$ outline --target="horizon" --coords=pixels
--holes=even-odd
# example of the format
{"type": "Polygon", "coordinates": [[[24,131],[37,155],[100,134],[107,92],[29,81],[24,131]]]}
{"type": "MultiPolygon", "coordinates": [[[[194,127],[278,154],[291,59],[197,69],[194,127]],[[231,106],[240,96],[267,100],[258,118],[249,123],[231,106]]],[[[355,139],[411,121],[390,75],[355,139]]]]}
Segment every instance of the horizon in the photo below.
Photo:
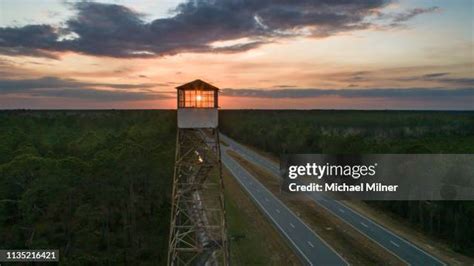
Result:
{"type": "MultiPolygon", "coordinates": [[[[350,111],[358,112],[356,111],[367,112],[430,112],[474,112],[474,110],[462,109],[264,109],[250,108],[230,109],[218,108],[219,110],[224,111],[338,111],[342,112],[347,111],[352,112],[350,111]]],[[[83,111],[177,111],[177,109],[141,109],[119,109],[115,108],[93,109],[69,109],[65,108],[51,109],[35,109],[19,108],[17,109],[0,109],[0,112],[19,111],[83,111]]]]}
{"type": "Polygon", "coordinates": [[[474,111],[474,75],[473,2],[469,0],[452,1],[400,0],[349,1],[339,4],[332,2],[304,0],[274,3],[270,1],[198,1],[76,1],[53,0],[35,6],[28,1],[3,0],[0,5],[0,109],[59,110],[176,110],[176,93],[172,90],[175,86],[200,78],[222,89],[219,101],[222,110],[385,110],[474,111]]]}

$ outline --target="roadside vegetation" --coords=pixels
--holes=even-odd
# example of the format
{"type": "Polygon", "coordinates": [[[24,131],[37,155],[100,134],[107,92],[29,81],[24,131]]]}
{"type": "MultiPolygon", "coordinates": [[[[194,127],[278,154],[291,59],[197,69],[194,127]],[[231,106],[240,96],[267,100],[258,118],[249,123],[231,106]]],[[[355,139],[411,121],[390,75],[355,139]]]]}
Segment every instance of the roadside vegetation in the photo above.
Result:
{"type": "MultiPolygon", "coordinates": [[[[243,143],[271,153],[276,156],[286,153],[400,153],[474,153],[474,112],[372,111],[267,111],[247,110],[231,111],[220,111],[220,127],[222,132],[243,143]]],[[[389,213],[407,221],[414,227],[428,235],[448,243],[453,250],[474,258],[474,201],[438,201],[434,202],[414,201],[386,201],[384,202],[367,202],[372,208],[389,213]]]]}
{"type": "Polygon", "coordinates": [[[294,253],[280,234],[259,209],[237,181],[226,169],[223,173],[225,188],[226,209],[228,224],[228,233],[231,241],[230,245],[231,253],[231,262],[235,265],[301,265],[301,263],[294,253]]]}

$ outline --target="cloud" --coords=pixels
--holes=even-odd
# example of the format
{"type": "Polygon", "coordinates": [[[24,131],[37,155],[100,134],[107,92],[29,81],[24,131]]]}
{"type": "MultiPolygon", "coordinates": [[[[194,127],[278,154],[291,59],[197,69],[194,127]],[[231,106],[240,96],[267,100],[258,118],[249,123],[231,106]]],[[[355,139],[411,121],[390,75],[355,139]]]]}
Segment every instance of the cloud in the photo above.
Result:
{"type": "Polygon", "coordinates": [[[440,73],[434,73],[426,74],[421,77],[425,78],[436,78],[444,76],[451,74],[447,72],[442,72],[440,73]]]}
{"type": "Polygon", "coordinates": [[[276,88],[292,88],[296,87],[295,85],[279,84],[278,85],[274,85],[271,87],[276,88]]]}
{"type": "Polygon", "coordinates": [[[371,18],[375,28],[379,30],[386,30],[395,29],[406,26],[405,23],[410,20],[420,15],[425,14],[433,13],[441,11],[441,8],[435,6],[427,8],[413,8],[409,9],[399,12],[390,12],[386,13],[379,10],[374,10],[371,18]]]}
{"type": "Polygon", "coordinates": [[[393,23],[398,23],[405,22],[413,18],[418,15],[426,13],[431,13],[435,12],[440,11],[440,8],[438,7],[431,7],[429,8],[415,8],[405,11],[406,12],[396,14],[393,19],[393,23]]]}
{"type": "Polygon", "coordinates": [[[364,98],[396,98],[403,99],[426,98],[436,98],[441,99],[463,97],[472,97],[474,100],[474,88],[458,89],[423,88],[392,88],[370,89],[327,89],[305,88],[279,89],[232,89],[228,88],[221,91],[223,96],[236,97],[272,98],[305,98],[314,97],[337,96],[347,98],[355,98],[359,97],[364,98]]]}
{"type": "Polygon", "coordinates": [[[29,96],[38,97],[45,97],[68,98],[81,99],[97,101],[103,102],[124,101],[133,101],[146,100],[165,99],[172,98],[171,96],[167,96],[160,93],[140,92],[116,91],[100,90],[88,88],[74,88],[64,89],[53,89],[37,90],[33,91],[28,94],[29,96]]]}
{"type": "Polygon", "coordinates": [[[444,83],[449,84],[460,86],[474,86],[474,78],[440,78],[436,79],[436,81],[444,83]]]}
{"type": "Polygon", "coordinates": [[[397,80],[402,81],[422,81],[427,82],[425,81],[437,82],[446,85],[465,87],[474,87],[474,78],[468,77],[452,77],[448,76],[452,73],[445,72],[442,72],[438,73],[431,73],[419,76],[403,77],[397,79],[397,80]]]}
{"type": "Polygon", "coordinates": [[[0,79],[0,95],[20,95],[38,97],[49,97],[72,98],[93,100],[100,101],[122,101],[147,100],[172,98],[175,96],[165,92],[155,92],[149,89],[156,86],[156,84],[147,83],[137,84],[96,83],[79,81],[72,79],[63,79],[55,77],[43,77],[35,79],[0,79]],[[136,91],[130,91],[127,89],[133,89],[136,91]]]}
{"type": "Polygon", "coordinates": [[[374,75],[376,75],[377,74],[373,71],[346,71],[342,72],[335,72],[318,75],[321,78],[338,81],[348,82],[353,83],[351,82],[356,82],[369,81],[373,79],[374,75]]]}
{"type": "MultiPolygon", "coordinates": [[[[143,15],[121,5],[89,2],[79,2],[70,5],[77,12],[60,27],[48,25],[29,25],[22,27],[12,27],[0,28],[0,53],[17,56],[17,55],[57,57],[57,53],[68,51],[97,56],[122,57],[151,57],[188,52],[219,52],[224,53],[246,51],[276,40],[296,36],[323,37],[342,32],[368,28],[372,25],[366,20],[373,12],[386,6],[390,0],[347,0],[341,1],[319,0],[283,0],[279,1],[263,0],[256,1],[250,0],[203,0],[197,1],[189,0],[177,6],[170,18],[162,18],[147,22],[143,20],[143,15]],[[245,37],[248,41],[221,47],[212,47],[213,42],[237,40],[245,37]]],[[[409,20],[410,15],[404,17],[409,20]]],[[[399,16],[398,20],[404,20],[399,16]]]]}
{"type": "Polygon", "coordinates": [[[151,87],[160,86],[160,84],[151,83],[129,84],[106,83],[90,82],[83,82],[72,79],[63,79],[55,77],[41,77],[43,78],[29,79],[0,79],[0,91],[30,90],[31,89],[54,88],[77,87],[75,88],[90,87],[105,87],[117,89],[149,88],[151,87]]]}

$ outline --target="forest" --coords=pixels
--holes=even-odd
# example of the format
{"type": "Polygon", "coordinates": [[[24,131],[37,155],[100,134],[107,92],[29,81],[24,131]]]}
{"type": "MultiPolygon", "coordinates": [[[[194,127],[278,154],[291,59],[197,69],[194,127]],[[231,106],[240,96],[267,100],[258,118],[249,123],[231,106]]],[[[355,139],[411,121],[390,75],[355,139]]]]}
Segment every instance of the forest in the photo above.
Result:
{"type": "Polygon", "coordinates": [[[1,111],[0,116],[0,249],[24,249],[47,248],[60,249],[60,260],[62,265],[160,265],[166,260],[169,224],[171,181],[173,172],[176,126],[174,111],[1,111]]]}
{"type": "MultiPolygon", "coordinates": [[[[239,141],[277,156],[287,153],[370,154],[429,154],[433,153],[470,154],[474,153],[474,112],[397,111],[336,111],[306,110],[302,111],[288,110],[275,111],[265,110],[225,110],[220,112],[220,128],[222,132],[239,141]]],[[[474,258],[474,201],[372,201],[367,203],[377,209],[390,212],[407,221],[420,230],[431,236],[449,244],[456,251],[474,258]]]]}
{"type": "MultiPolygon", "coordinates": [[[[160,110],[59,111],[17,111],[0,111],[0,249],[58,248],[62,265],[162,265],[166,260],[168,239],[171,183],[173,172],[176,130],[176,112],[160,110]]],[[[225,111],[220,111],[220,131],[240,141],[277,155],[286,153],[474,153],[474,113],[464,112],[332,111],[225,111]]],[[[474,255],[474,202],[371,202],[373,207],[399,215],[421,230],[448,243],[456,250],[470,256],[474,255]]]]}

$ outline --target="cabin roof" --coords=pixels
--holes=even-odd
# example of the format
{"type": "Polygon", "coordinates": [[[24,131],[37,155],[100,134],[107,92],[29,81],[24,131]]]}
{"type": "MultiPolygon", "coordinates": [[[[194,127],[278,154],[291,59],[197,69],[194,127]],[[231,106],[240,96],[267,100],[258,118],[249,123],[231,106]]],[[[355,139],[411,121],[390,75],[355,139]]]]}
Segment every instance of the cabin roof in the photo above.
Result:
{"type": "Polygon", "coordinates": [[[200,90],[213,91],[217,91],[220,89],[210,84],[199,79],[197,79],[193,81],[182,85],[177,87],[176,88],[176,89],[181,90],[200,90]]]}

